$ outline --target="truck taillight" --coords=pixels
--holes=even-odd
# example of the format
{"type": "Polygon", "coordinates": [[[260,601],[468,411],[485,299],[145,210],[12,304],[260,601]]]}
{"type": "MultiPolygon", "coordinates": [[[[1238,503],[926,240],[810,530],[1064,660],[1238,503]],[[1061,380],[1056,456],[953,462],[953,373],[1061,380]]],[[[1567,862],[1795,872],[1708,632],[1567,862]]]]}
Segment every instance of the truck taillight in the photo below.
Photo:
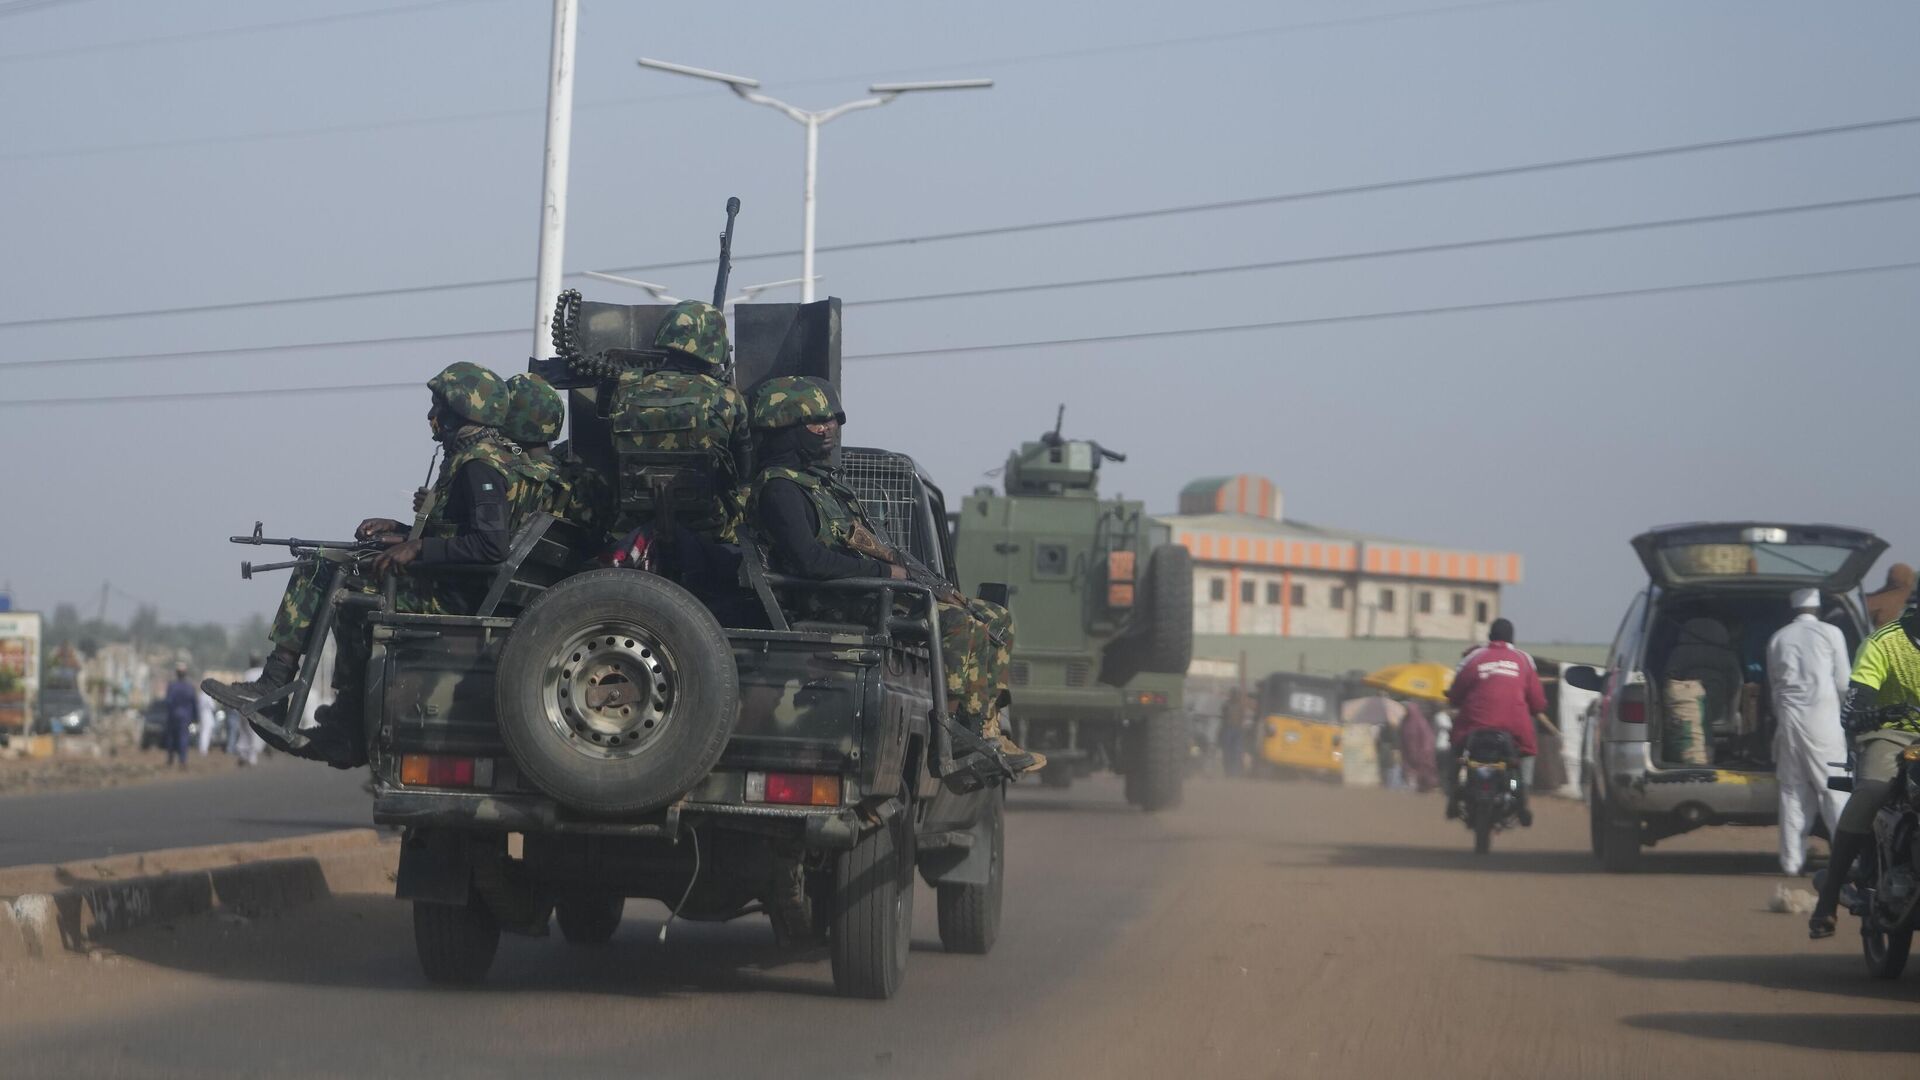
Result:
{"type": "Polygon", "coordinates": [[[417,754],[404,754],[401,759],[400,780],[406,786],[465,787],[488,786],[491,782],[491,761],[482,762],[475,758],[417,754]]]}
{"type": "Polygon", "coordinates": [[[841,781],[839,776],[822,774],[749,772],[745,776],[745,801],[790,805],[837,806],[841,801],[841,781]]]}
{"type": "Polygon", "coordinates": [[[1168,700],[1165,692],[1145,691],[1138,691],[1131,695],[1132,704],[1147,706],[1165,706],[1168,700]]]}
{"type": "Polygon", "coordinates": [[[1637,700],[1624,700],[1620,703],[1617,713],[1618,722],[1623,723],[1642,724],[1646,722],[1646,711],[1644,702],[1637,700]]]}

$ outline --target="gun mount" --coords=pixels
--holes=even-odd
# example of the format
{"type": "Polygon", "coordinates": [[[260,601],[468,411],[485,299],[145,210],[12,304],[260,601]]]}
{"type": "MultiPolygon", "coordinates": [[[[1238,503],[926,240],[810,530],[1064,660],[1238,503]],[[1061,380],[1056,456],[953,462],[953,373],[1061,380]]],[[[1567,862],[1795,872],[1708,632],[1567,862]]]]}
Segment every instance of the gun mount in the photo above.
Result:
{"type": "Polygon", "coordinates": [[[1055,428],[1041,435],[1038,441],[1025,443],[1009,457],[1004,469],[1005,488],[1008,496],[1027,495],[1096,498],[1099,468],[1103,461],[1125,462],[1126,454],[1106,448],[1094,440],[1067,439],[1062,434],[1065,404],[1058,408],[1055,428]]]}

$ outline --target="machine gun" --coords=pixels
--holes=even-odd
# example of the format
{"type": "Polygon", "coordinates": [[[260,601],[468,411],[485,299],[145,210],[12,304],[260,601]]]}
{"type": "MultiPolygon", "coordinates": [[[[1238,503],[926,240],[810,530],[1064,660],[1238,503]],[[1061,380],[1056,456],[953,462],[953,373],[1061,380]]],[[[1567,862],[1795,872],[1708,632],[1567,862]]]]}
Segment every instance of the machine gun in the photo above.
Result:
{"type": "Polygon", "coordinates": [[[251,580],[255,573],[295,568],[318,559],[337,561],[355,561],[375,555],[403,539],[399,537],[380,537],[368,540],[321,540],[269,537],[263,536],[263,523],[257,521],[251,535],[229,536],[230,543],[254,546],[286,547],[295,557],[290,561],[262,564],[243,561],[240,568],[243,579],[251,580]]]}
{"type": "MultiPolygon", "coordinates": [[[[1067,442],[1062,433],[1065,406],[1063,402],[1058,407],[1055,426],[1052,431],[1043,433],[1040,438],[1040,444],[1052,448],[1063,447],[1067,442]]],[[[1126,461],[1126,454],[1106,448],[1094,440],[1077,440],[1087,444],[1101,458],[1119,463],[1126,461]]]]}

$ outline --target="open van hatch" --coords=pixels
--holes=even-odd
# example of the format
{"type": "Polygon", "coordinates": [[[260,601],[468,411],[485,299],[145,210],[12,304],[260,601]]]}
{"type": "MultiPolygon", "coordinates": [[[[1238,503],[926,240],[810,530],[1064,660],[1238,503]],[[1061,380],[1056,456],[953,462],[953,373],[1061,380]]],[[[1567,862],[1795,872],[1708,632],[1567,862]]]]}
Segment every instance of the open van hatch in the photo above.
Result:
{"type": "Polygon", "coordinates": [[[1869,532],[1832,525],[1782,525],[1751,522],[1745,523],[1698,523],[1653,529],[1634,538],[1633,545],[1653,581],[1665,588],[1708,585],[1716,588],[1752,586],[1778,588],[1785,586],[1817,587],[1830,594],[1855,590],[1888,544],[1869,532]]]}

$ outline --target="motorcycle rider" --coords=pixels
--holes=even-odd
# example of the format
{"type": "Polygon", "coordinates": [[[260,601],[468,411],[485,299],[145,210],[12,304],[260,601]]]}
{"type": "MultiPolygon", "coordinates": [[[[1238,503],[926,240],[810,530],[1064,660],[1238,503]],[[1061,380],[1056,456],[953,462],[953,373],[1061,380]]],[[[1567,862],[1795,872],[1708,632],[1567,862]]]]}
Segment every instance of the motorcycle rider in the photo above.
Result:
{"type": "Polygon", "coordinates": [[[1531,827],[1532,819],[1529,798],[1537,749],[1535,734],[1535,718],[1545,721],[1546,698],[1531,656],[1513,646],[1514,627],[1509,619],[1498,618],[1489,626],[1489,644],[1469,652],[1457,669],[1446,699],[1456,712],[1442,777],[1448,788],[1446,817],[1453,820],[1461,815],[1459,759],[1475,729],[1505,730],[1513,739],[1521,778],[1517,816],[1522,826],[1531,827]]]}
{"type": "Polygon", "coordinates": [[[1890,796],[1901,753],[1920,742],[1920,674],[1920,587],[1915,587],[1899,619],[1875,631],[1861,646],[1851,673],[1842,714],[1843,724],[1853,737],[1854,784],[1833,839],[1831,859],[1809,922],[1809,937],[1817,939],[1833,936],[1839,896],[1854,862],[1870,842],[1875,815],[1890,796]]]}

